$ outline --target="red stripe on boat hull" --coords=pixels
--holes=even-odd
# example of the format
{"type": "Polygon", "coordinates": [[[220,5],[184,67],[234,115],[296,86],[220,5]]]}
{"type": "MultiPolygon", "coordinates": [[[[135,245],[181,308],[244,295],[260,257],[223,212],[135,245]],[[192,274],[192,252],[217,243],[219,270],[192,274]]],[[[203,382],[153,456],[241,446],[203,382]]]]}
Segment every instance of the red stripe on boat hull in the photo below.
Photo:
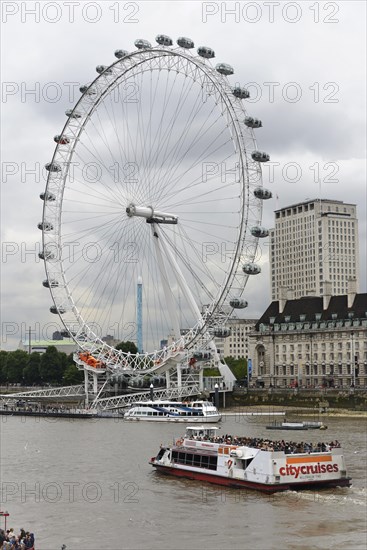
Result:
{"type": "Polygon", "coordinates": [[[171,475],[196,480],[208,482],[213,484],[226,486],[234,488],[250,488],[268,493],[272,493],[289,490],[297,490],[302,489],[323,487],[350,486],[350,478],[345,478],[337,480],[323,480],[302,482],[289,484],[290,483],[281,483],[274,485],[267,485],[251,481],[234,479],[216,475],[207,474],[203,472],[190,471],[181,469],[164,466],[151,462],[151,463],[157,470],[157,471],[166,475],[171,475]]]}

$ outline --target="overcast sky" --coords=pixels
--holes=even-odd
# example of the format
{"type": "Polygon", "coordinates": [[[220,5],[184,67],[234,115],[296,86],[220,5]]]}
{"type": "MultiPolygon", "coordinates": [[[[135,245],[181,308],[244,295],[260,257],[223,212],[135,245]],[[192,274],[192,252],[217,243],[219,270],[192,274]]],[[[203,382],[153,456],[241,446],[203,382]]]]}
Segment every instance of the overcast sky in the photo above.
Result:
{"type": "MultiPolygon", "coordinates": [[[[71,108],[79,97],[78,86],[94,79],[96,65],[113,63],[116,48],[133,50],[135,38],[144,38],[154,43],[157,33],[168,34],[175,41],[180,35],[192,38],[197,46],[204,45],[212,47],[216,54],[215,62],[228,62],[236,69],[231,81],[248,87],[252,95],[247,106],[249,113],[262,119],[264,127],[256,133],[259,149],[270,153],[272,164],[264,168],[264,184],[273,191],[274,199],[264,203],[263,226],[272,227],[274,223],[274,210],[310,198],[328,198],[358,204],[360,251],[360,292],[366,292],[366,166],[365,162],[366,98],[366,5],[365,1],[321,2],[104,2],[1,2],[2,42],[1,72],[2,86],[1,214],[2,248],[1,279],[2,319],[1,349],[15,349],[30,326],[34,337],[49,338],[60,323],[49,311],[51,296],[41,283],[45,276],[43,264],[38,257],[41,239],[37,224],[42,218],[42,202],[38,196],[45,186],[43,165],[51,159],[54,148],[53,136],[60,132],[65,122],[65,109],[71,108]]],[[[261,242],[262,275],[249,280],[245,296],[249,303],[246,316],[258,318],[270,302],[269,268],[266,242],[261,242]]]]}

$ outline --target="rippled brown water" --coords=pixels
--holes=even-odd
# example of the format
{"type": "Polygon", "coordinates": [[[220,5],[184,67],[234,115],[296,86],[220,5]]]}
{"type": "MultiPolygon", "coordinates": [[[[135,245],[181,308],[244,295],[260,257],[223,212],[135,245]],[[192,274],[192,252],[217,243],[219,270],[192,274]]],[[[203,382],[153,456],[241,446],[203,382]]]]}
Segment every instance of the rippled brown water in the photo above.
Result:
{"type": "Polygon", "coordinates": [[[160,443],[168,443],[183,433],[184,426],[175,424],[129,423],[112,419],[80,420],[1,417],[1,469],[2,507],[11,513],[7,524],[17,530],[21,527],[35,531],[38,550],[59,550],[64,543],[68,550],[169,549],[220,549],[224,548],[269,550],[276,549],[323,550],[331,548],[357,550],[366,548],[366,450],[366,419],[327,418],[328,431],[286,432],[269,432],[264,428],[270,420],[264,417],[237,417],[226,417],[220,430],[231,434],[313,441],[338,439],[343,445],[349,474],[353,479],[353,487],[313,492],[288,492],[269,496],[253,491],[222,488],[189,480],[182,480],[159,475],[148,463],[149,458],[157,453],[160,443]]]}

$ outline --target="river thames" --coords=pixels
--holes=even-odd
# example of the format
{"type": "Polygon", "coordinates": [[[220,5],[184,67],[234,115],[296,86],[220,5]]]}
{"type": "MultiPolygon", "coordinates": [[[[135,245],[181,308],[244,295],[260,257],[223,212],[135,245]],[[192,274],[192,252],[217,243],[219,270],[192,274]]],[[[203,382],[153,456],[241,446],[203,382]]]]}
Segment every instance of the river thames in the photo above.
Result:
{"type": "Polygon", "coordinates": [[[223,488],[195,481],[166,477],[157,473],[147,461],[158,452],[161,443],[168,443],[183,434],[184,426],[170,423],[131,423],[118,419],[92,419],[82,420],[26,417],[1,417],[1,509],[9,512],[7,528],[13,527],[16,532],[22,527],[35,533],[37,550],[60,550],[64,543],[68,550],[176,549],[212,550],[225,548],[271,550],[280,548],[305,550],[337,548],[355,550],[366,548],[366,464],[367,443],[365,418],[323,417],[328,427],[327,431],[287,432],[267,431],[265,427],[270,418],[259,416],[249,417],[239,414],[224,419],[220,425],[220,433],[312,442],[339,440],[343,448],[353,487],[301,492],[287,492],[269,496],[254,491],[223,488]]]}

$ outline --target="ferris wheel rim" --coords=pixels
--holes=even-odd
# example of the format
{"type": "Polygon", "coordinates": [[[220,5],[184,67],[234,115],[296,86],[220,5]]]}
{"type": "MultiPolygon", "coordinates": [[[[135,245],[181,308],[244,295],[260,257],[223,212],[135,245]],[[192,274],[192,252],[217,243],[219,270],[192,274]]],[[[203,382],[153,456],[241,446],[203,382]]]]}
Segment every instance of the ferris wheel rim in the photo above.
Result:
{"type": "MultiPolygon", "coordinates": [[[[155,47],[150,50],[138,50],[130,53],[124,60],[136,57],[140,59],[141,66],[148,61],[159,60],[175,56],[184,59],[206,74],[213,82],[231,114],[235,133],[233,140],[238,146],[242,178],[246,173],[246,159],[243,154],[242,140],[242,134],[234,106],[235,100],[223,91],[223,84],[227,79],[222,75],[218,76],[211,67],[201,60],[178,48],[173,50],[162,47],[155,47]],[[157,55],[152,59],[152,54],[157,55]]],[[[62,178],[62,191],[58,221],[58,245],[61,246],[61,220],[63,197],[66,180],[68,176],[70,164],[79,140],[91,116],[108,93],[117,86],[122,77],[118,75],[107,85],[97,99],[89,104],[89,111],[82,116],[79,127],[73,117],[85,100],[86,91],[81,97],[71,111],[60,135],[66,134],[70,129],[74,137],[74,142],[68,154],[66,168],[62,178]]],[[[230,281],[233,280],[232,274],[240,260],[238,251],[243,245],[242,241],[244,234],[243,227],[244,221],[244,205],[242,211],[241,224],[235,257],[231,265],[231,272],[225,279],[219,299],[214,301],[204,317],[204,324],[200,321],[190,337],[192,340],[207,327],[207,321],[223,301],[223,296],[228,293],[230,286],[230,281]]],[[[93,332],[88,330],[88,323],[84,321],[83,316],[74,302],[72,294],[68,290],[67,282],[64,281],[69,303],[80,328],[79,334],[73,336],[82,348],[83,342],[80,337],[80,333],[87,333],[87,337],[97,345],[106,345],[93,332]]],[[[57,163],[60,157],[66,157],[61,145],[57,142],[51,163],[57,163]]],[[[88,90],[100,84],[106,77],[105,71],[97,76],[89,86],[88,90]]],[[[52,270],[50,270],[48,260],[45,259],[45,269],[48,280],[52,274],[52,270]]],[[[43,228],[43,248],[46,249],[49,242],[45,231],[43,228]]],[[[56,293],[54,289],[50,287],[51,294],[56,308],[58,308],[56,293]]],[[[47,205],[45,200],[43,211],[43,223],[47,221],[47,205]]],[[[112,69],[121,64],[123,60],[119,59],[106,68],[112,69]]],[[[47,194],[53,177],[50,171],[46,185],[47,194]]],[[[244,194],[247,184],[242,180],[242,189],[244,194]]],[[[62,321],[68,327],[64,322],[63,314],[58,311],[62,321]]],[[[59,260],[60,266],[62,272],[62,261],[59,260]]],[[[254,134],[251,139],[256,143],[254,134]]],[[[242,199],[245,204],[244,195],[242,199]]]]}

